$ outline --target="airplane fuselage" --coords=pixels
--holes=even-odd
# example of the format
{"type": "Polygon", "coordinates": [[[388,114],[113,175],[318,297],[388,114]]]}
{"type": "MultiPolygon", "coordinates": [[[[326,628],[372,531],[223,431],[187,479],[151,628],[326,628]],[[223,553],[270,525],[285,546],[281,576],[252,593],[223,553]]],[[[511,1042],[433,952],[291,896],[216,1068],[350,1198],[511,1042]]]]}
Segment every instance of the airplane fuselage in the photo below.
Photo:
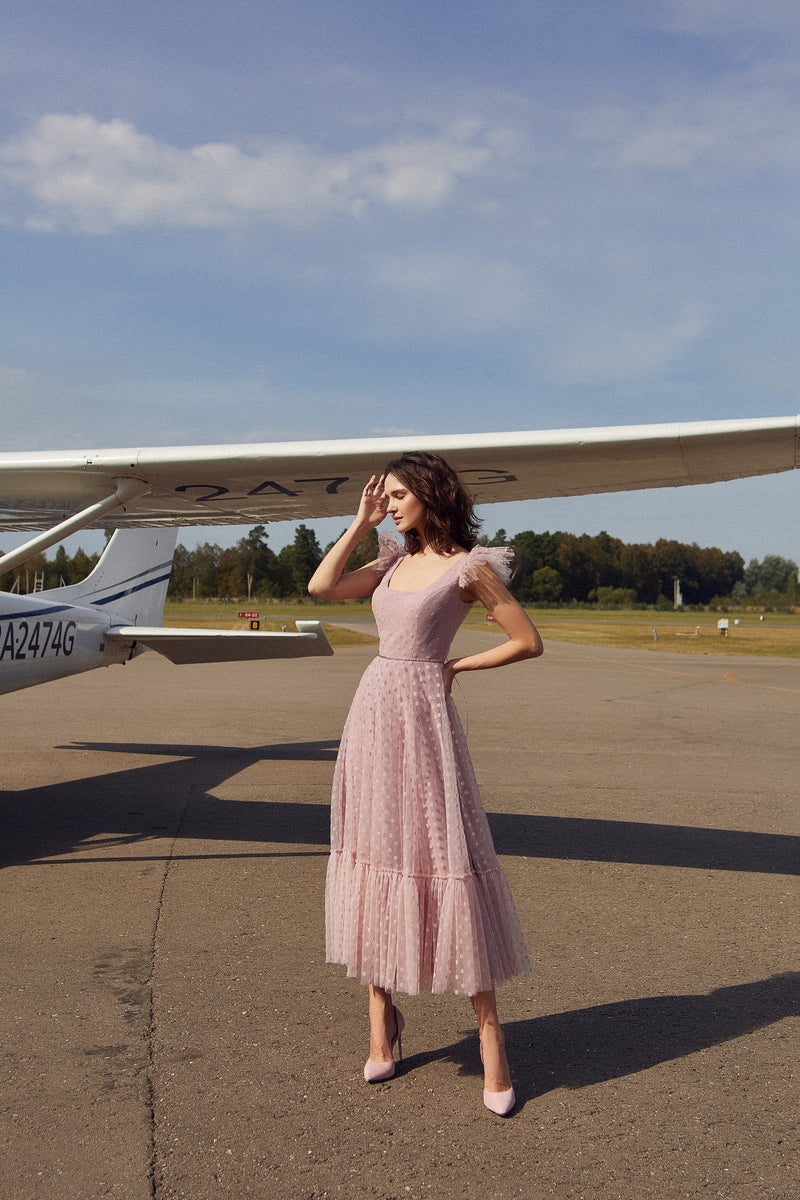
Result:
{"type": "Polygon", "coordinates": [[[0,693],[9,692],[96,668],[126,661],[141,648],[132,649],[133,644],[107,640],[105,634],[110,627],[123,622],[115,613],[89,606],[80,606],[39,600],[34,596],[0,593],[0,693]]]}

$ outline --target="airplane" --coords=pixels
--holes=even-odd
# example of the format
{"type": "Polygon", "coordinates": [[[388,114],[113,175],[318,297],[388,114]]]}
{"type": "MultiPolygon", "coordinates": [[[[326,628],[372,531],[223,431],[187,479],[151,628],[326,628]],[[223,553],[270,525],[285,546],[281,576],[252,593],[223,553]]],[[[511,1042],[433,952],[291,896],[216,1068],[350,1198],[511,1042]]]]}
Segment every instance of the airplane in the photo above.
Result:
{"type": "Polygon", "coordinates": [[[296,621],[297,632],[259,632],[161,627],[162,619],[178,528],[116,530],[92,572],[81,583],[22,596],[0,591],[0,694],[103,666],[126,662],[149,648],[157,651],[174,663],[213,662],[263,658],[327,655],[334,653],[319,621],[296,621]]]}
{"type": "Polygon", "coordinates": [[[0,453],[0,531],[44,531],[0,558],[0,575],[82,528],[117,529],[96,567],[83,583],[23,597],[0,592],[0,693],[125,660],[150,646],[178,662],[332,654],[320,622],[297,622],[298,632],[268,633],[166,629],[154,623],[161,617],[178,526],[261,523],[355,514],[365,480],[402,452],[419,449],[444,454],[479,504],[516,500],[691,485],[792,470],[800,466],[800,416],[790,417],[521,432],[109,450],[0,453]]]}

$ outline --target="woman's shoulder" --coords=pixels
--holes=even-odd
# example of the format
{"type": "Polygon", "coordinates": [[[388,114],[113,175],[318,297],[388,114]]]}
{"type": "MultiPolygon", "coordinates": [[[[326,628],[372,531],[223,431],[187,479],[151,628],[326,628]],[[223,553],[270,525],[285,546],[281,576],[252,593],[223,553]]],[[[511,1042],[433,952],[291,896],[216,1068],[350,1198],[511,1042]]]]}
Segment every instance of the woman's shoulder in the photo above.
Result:
{"type": "Polygon", "coordinates": [[[391,535],[378,533],[378,557],[372,565],[372,570],[381,578],[398,560],[406,555],[405,548],[391,535]]]}
{"type": "Polygon", "coordinates": [[[507,585],[511,577],[513,557],[513,549],[507,546],[495,547],[477,545],[463,556],[460,562],[458,577],[459,586],[465,587],[479,579],[482,569],[489,568],[507,585]]]}

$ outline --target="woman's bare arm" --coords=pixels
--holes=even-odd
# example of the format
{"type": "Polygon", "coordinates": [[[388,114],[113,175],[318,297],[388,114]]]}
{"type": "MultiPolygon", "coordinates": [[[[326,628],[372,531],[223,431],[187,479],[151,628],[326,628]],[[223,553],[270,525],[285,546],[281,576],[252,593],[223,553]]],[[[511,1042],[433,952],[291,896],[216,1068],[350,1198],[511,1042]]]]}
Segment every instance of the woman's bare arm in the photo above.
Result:
{"type": "Polygon", "coordinates": [[[362,538],[382,521],[386,512],[386,502],[383,495],[383,476],[378,479],[373,475],[363,491],[357,516],[348,529],[325,556],[309,582],[308,587],[309,594],[316,598],[331,600],[346,600],[371,595],[380,580],[370,564],[351,572],[345,572],[345,566],[351,554],[362,538]]]}
{"type": "Polygon", "coordinates": [[[506,635],[507,640],[483,652],[449,660],[443,668],[446,691],[451,690],[453,678],[463,671],[489,669],[539,656],[544,652],[540,635],[528,616],[491,567],[483,565],[478,568],[477,577],[462,592],[462,598],[467,602],[478,601],[486,607],[487,611],[501,627],[506,635]]]}

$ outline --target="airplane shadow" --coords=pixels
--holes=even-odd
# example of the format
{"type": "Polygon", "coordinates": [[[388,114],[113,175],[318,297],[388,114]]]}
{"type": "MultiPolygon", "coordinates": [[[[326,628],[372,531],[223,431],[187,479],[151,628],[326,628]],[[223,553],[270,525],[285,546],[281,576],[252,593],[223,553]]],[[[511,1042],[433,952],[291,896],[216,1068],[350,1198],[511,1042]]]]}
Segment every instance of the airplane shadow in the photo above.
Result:
{"type": "MultiPolygon", "coordinates": [[[[800,1016],[800,972],[791,972],[752,982],[719,988],[707,994],[651,996],[568,1011],[504,1024],[509,1059],[514,1065],[514,1083],[519,1105],[560,1087],[576,1089],[634,1074],[654,1066],[739,1038],[786,1018],[800,1016]]],[[[459,1066],[461,1074],[482,1074],[476,1034],[471,1032],[455,1044],[438,1051],[407,1056],[401,1067],[406,1070],[442,1058],[459,1066]]]]}
{"type": "MultiPolygon", "coordinates": [[[[0,848],[0,867],[70,854],[70,862],[80,861],[72,853],[83,844],[97,862],[99,846],[107,851],[102,861],[113,861],[113,847],[141,843],[143,859],[165,859],[163,849],[147,854],[147,842],[180,836],[188,840],[213,840],[314,845],[322,855],[329,840],[329,806],[288,801],[245,803],[220,799],[211,793],[231,777],[256,764],[270,761],[335,762],[339,739],[258,746],[253,748],[158,743],[146,744],[73,743],[62,749],[174,757],[174,761],[152,764],[17,792],[0,792],[4,836],[0,848]]],[[[131,854],[117,856],[132,862],[131,854]]]]}
{"type": "Polygon", "coordinates": [[[796,836],[689,826],[681,826],[596,819],[492,813],[488,816],[498,854],[522,854],[532,857],[580,859],[586,861],[608,861],[653,865],[794,875],[800,874],[800,837],[796,836]]]}
{"type": "MultiPolygon", "coordinates": [[[[147,841],[181,836],[182,842],[224,840],[228,842],[286,844],[287,850],[264,850],[264,858],[279,853],[324,853],[328,842],[329,805],[291,801],[230,801],[211,794],[230,777],[254,765],[271,761],[334,762],[338,740],[270,744],[251,748],[156,743],[150,744],[72,743],[75,750],[174,757],[174,761],[151,764],[19,792],[0,792],[4,833],[0,854],[0,867],[70,854],[90,841],[93,861],[102,847],[108,862],[114,847],[141,842],[143,858],[164,858],[164,850],[147,855],[147,841]],[[316,847],[312,852],[288,848],[299,846],[316,847]]],[[[800,875],[800,836],[586,818],[548,816],[532,814],[491,813],[489,820],[498,853],[526,857],[627,863],[787,875],[800,875]]],[[[228,850],[222,857],[236,857],[228,850]]],[[[260,856],[251,849],[243,853],[260,856]]]]}

